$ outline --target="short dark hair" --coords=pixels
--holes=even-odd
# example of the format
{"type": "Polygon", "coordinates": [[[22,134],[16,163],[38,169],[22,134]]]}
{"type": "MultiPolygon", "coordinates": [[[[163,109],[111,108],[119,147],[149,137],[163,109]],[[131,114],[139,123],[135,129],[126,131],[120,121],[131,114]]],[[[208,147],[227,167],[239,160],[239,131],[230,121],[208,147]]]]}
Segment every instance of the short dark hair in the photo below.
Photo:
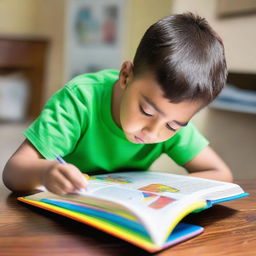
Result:
{"type": "Polygon", "coordinates": [[[225,84],[227,75],[227,70],[223,43],[218,34],[213,30],[205,19],[191,13],[186,13],[182,14],[177,14],[165,17],[149,27],[145,33],[137,49],[134,59],[134,78],[146,72],[152,72],[156,80],[160,85],[164,93],[164,97],[168,98],[171,102],[176,103],[186,100],[201,100],[205,106],[210,103],[220,92],[225,84]]]}

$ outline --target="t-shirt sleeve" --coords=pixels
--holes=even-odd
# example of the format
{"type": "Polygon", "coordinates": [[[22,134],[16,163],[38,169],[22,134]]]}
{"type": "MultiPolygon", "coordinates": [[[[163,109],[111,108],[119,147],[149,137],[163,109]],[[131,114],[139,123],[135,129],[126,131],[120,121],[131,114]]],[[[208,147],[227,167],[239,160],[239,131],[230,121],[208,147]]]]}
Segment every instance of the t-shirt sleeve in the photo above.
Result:
{"type": "Polygon", "coordinates": [[[40,115],[24,132],[25,136],[41,154],[44,158],[51,160],[55,159],[57,155],[63,156],[67,155],[73,151],[81,135],[81,133],[85,131],[88,121],[88,111],[85,103],[73,93],[70,88],[64,87],[50,98],[40,115]]]}
{"type": "Polygon", "coordinates": [[[183,165],[194,158],[197,154],[201,152],[209,143],[207,139],[202,135],[200,133],[195,126],[191,123],[190,123],[185,127],[184,127],[176,134],[171,138],[165,142],[164,141],[163,151],[170,157],[179,165],[183,165]]]}

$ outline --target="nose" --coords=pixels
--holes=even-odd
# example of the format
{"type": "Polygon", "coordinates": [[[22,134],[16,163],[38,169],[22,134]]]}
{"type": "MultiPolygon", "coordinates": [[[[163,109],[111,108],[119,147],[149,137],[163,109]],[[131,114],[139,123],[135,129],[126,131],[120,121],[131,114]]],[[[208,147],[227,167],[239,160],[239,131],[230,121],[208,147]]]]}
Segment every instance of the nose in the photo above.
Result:
{"type": "Polygon", "coordinates": [[[151,124],[150,124],[146,126],[142,129],[142,132],[147,138],[152,139],[157,139],[159,134],[159,128],[157,124],[153,123],[151,124]]]}

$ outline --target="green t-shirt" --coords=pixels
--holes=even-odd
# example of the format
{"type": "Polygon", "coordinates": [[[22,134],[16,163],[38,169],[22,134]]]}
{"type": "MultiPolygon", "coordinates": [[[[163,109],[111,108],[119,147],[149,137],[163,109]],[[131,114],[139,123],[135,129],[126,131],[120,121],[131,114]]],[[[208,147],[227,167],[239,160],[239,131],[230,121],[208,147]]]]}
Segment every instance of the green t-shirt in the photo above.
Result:
{"type": "Polygon", "coordinates": [[[111,172],[122,169],[148,169],[153,162],[163,153],[168,154],[178,165],[183,165],[197,155],[204,147],[208,145],[208,141],[203,137],[191,123],[177,132],[174,136],[167,141],[155,144],[136,144],[127,140],[123,131],[117,126],[112,117],[111,110],[112,89],[115,82],[117,81],[119,73],[115,70],[104,70],[96,73],[84,74],[79,76],[71,80],[66,86],[51,97],[40,115],[24,133],[26,137],[45,158],[53,160],[58,155],[62,156],[66,161],[75,165],[83,172],[97,171],[102,170],[111,172]]]}

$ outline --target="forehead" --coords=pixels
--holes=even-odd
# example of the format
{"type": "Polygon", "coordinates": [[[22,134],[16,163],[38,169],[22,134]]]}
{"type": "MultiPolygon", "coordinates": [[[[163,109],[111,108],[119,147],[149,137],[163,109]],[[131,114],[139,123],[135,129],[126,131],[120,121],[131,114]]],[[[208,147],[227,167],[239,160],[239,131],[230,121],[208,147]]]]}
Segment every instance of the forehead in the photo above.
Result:
{"type": "Polygon", "coordinates": [[[169,118],[180,118],[176,120],[182,121],[181,117],[184,119],[183,122],[189,121],[193,116],[193,115],[201,109],[202,105],[201,101],[184,101],[177,103],[172,103],[168,98],[164,97],[164,93],[160,86],[152,76],[148,75],[134,80],[133,85],[137,95],[138,99],[146,104],[158,112],[163,116],[169,118]]]}

